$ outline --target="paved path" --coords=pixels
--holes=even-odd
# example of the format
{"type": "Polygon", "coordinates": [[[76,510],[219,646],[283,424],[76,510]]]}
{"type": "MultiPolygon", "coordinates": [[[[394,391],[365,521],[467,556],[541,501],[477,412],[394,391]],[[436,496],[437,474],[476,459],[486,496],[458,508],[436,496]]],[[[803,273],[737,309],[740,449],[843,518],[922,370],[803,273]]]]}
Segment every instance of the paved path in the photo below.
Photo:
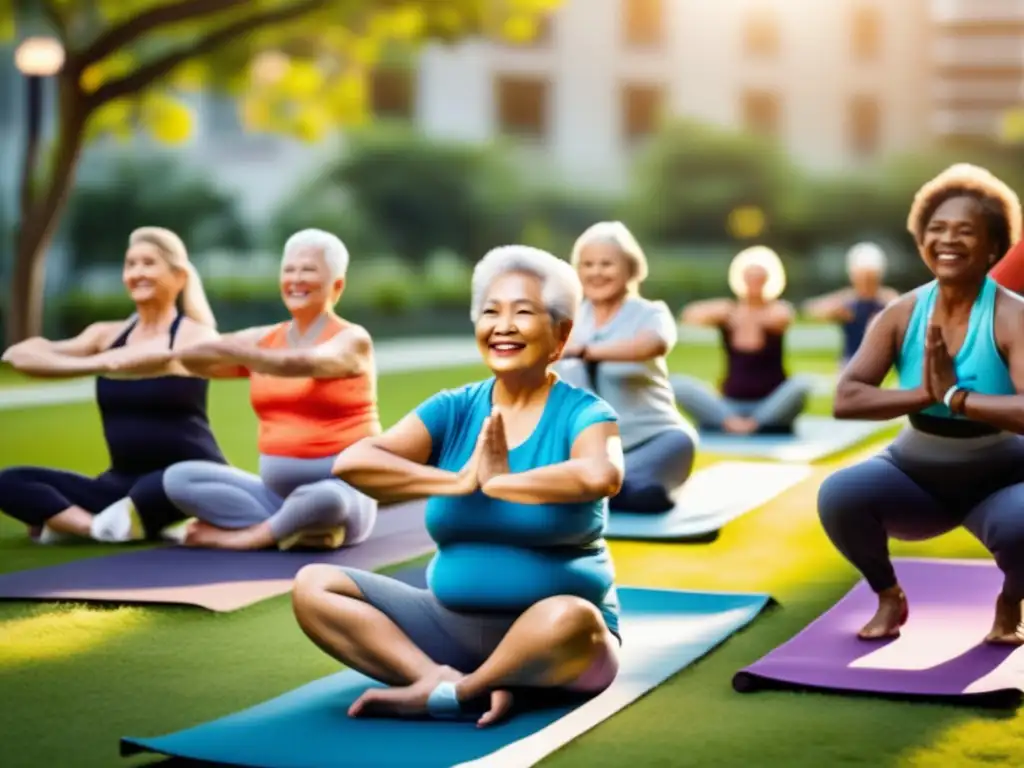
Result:
{"type": "MultiPolygon", "coordinates": [[[[480,360],[474,340],[470,337],[423,337],[411,339],[386,340],[376,344],[377,371],[386,374],[455,367],[476,363],[480,360]]],[[[94,383],[92,377],[53,384],[42,384],[0,388],[0,410],[17,409],[84,402],[93,399],[94,383]]],[[[801,350],[838,348],[839,340],[838,330],[830,327],[797,327],[787,335],[787,348],[801,350]]],[[[680,332],[680,342],[704,346],[718,343],[718,333],[712,329],[682,328],[680,332]]],[[[834,384],[834,376],[815,376],[815,392],[829,394],[834,384]]]]}

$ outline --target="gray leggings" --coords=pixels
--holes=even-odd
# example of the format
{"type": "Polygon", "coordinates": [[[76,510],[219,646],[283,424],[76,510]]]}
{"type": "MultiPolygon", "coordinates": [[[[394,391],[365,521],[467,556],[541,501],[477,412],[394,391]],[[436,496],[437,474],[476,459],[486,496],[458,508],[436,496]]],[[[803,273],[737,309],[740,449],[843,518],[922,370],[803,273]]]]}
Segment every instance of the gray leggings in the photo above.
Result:
{"type": "Polygon", "coordinates": [[[776,431],[791,429],[794,422],[804,409],[812,387],[811,381],[799,375],[790,377],[766,397],[760,400],[743,401],[727,398],[699,379],[685,375],[673,375],[671,381],[678,405],[693,418],[702,429],[717,431],[721,430],[725,421],[733,416],[752,418],[758,425],[759,430],[776,431]]]}
{"type": "Polygon", "coordinates": [[[695,443],[687,429],[674,428],[665,431],[625,452],[625,475],[620,492],[610,500],[609,505],[612,510],[631,512],[656,513],[668,511],[675,505],[671,495],[686,482],[692,471],[696,449],[695,443]]]}
{"type": "Polygon", "coordinates": [[[911,435],[899,438],[891,447],[867,461],[839,470],[826,479],[819,490],[818,511],[825,531],[837,549],[859,570],[876,593],[897,584],[888,549],[889,537],[910,541],[931,539],[960,527],[966,528],[990,551],[1005,577],[1005,591],[1014,598],[1024,597],[1024,438],[1014,437],[965,454],[956,449],[953,438],[930,438],[911,435]],[[915,444],[925,441],[944,444],[930,449],[931,456],[923,459],[915,444]]]}
{"type": "Polygon", "coordinates": [[[374,527],[378,503],[330,474],[335,458],[299,459],[264,455],[260,457],[259,476],[228,466],[202,461],[189,461],[173,465],[163,473],[166,496],[184,513],[224,529],[238,529],[268,522],[275,539],[280,541],[301,531],[318,528],[346,526],[345,545],[358,544],[368,538],[374,527]]]}

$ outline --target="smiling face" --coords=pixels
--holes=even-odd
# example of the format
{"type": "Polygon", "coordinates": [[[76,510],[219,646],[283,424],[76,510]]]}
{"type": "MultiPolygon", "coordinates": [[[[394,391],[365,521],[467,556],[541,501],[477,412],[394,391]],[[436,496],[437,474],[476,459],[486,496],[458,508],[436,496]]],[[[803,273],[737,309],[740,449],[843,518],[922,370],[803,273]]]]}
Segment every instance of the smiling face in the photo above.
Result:
{"type": "Polygon", "coordinates": [[[185,271],[173,269],[158,247],[148,242],[140,242],[131,246],[126,253],[122,277],[131,299],[137,304],[172,304],[183,289],[187,278],[185,271]]]}
{"type": "Polygon", "coordinates": [[[541,279],[533,275],[513,271],[498,277],[490,286],[475,327],[476,340],[484,363],[497,375],[546,369],[560,354],[571,330],[571,323],[554,324],[543,302],[541,279]]]}
{"type": "Polygon", "coordinates": [[[613,243],[594,242],[581,249],[577,266],[578,273],[582,284],[585,298],[594,303],[612,302],[622,298],[626,295],[632,274],[628,261],[613,243]]]}
{"type": "Polygon", "coordinates": [[[285,305],[291,314],[318,314],[332,308],[340,296],[344,286],[344,278],[338,278],[332,281],[328,267],[320,251],[314,248],[300,249],[294,250],[285,256],[281,264],[280,283],[281,294],[285,305]]]}
{"type": "Polygon", "coordinates": [[[979,282],[988,271],[994,260],[995,249],[990,237],[981,203],[973,197],[962,195],[947,199],[938,206],[926,225],[919,248],[923,260],[939,281],[951,283],[964,282],[968,283],[979,282]]]}

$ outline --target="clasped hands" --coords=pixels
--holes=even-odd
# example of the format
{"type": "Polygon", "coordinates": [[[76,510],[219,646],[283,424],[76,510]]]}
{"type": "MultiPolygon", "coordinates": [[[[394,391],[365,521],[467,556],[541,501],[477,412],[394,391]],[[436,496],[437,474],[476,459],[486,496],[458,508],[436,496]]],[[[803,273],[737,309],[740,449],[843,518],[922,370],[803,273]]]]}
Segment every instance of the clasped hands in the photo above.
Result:
{"type": "Polygon", "coordinates": [[[936,325],[929,325],[927,329],[922,384],[933,403],[942,403],[947,392],[953,387],[957,385],[957,377],[954,361],[947,347],[940,327],[936,325]]]}
{"type": "Polygon", "coordinates": [[[181,349],[170,349],[162,339],[158,344],[118,348],[104,353],[103,368],[107,374],[143,374],[161,371],[173,362],[186,358],[191,362],[229,362],[243,349],[238,342],[227,339],[217,339],[181,349]]]}
{"type": "Polygon", "coordinates": [[[490,416],[486,418],[481,428],[474,451],[469,460],[456,477],[455,495],[468,495],[480,489],[487,495],[487,485],[495,478],[509,473],[507,438],[504,427],[503,416],[495,409],[490,416]]]}

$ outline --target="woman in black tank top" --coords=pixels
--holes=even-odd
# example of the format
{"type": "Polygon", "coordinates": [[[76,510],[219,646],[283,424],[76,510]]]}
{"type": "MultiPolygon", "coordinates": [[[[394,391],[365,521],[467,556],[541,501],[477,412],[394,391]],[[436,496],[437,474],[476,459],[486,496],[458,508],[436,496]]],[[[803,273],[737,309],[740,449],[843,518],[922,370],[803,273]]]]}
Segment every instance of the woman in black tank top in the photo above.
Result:
{"type": "Polygon", "coordinates": [[[726,373],[719,393],[695,377],[677,375],[672,377],[673,389],[679,406],[693,417],[703,431],[742,434],[792,432],[794,421],[804,409],[811,385],[804,377],[788,377],[784,364],[783,337],[795,315],[789,304],[778,299],[785,287],[785,273],[779,257],[765,246],[755,246],[737,255],[730,266],[729,283],[738,300],[719,299],[697,302],[685,308],[680,319],[684,323],[720,329],[726,360],[726,373]]]}
{"type": "Polygon", "coordinates": [[[131,233],[124,269],[124,282],[138,310],[127,322],[95,323],[73,339],[54,342],[35,338],[9,348],[2,359],[24,373],[50,379],[96,374],[96,396],[111,463],[109,469],[94,478],[63,470],[39,467],[13,467],[0,471],[0,510],[28,525],[44,544],[58,541],[67,535],[109,541],[158,536],[163,529],[184,517],[164,495],[162,476],[165,468],[187,459],[227,463],[210,429],[207,413],[208,382],[169,367],[170,352],[177,343],[196,343],[214,335],[214,321],[198,276],[189,263],[184,245],[172,232],[156,228],[144,228],[131,233]],[[125,504],[124,530],[97,530],[96,515],[117,502],[125,504]],[[148,378],[116,378],[133,371],[147,374],[148,378]]]}

